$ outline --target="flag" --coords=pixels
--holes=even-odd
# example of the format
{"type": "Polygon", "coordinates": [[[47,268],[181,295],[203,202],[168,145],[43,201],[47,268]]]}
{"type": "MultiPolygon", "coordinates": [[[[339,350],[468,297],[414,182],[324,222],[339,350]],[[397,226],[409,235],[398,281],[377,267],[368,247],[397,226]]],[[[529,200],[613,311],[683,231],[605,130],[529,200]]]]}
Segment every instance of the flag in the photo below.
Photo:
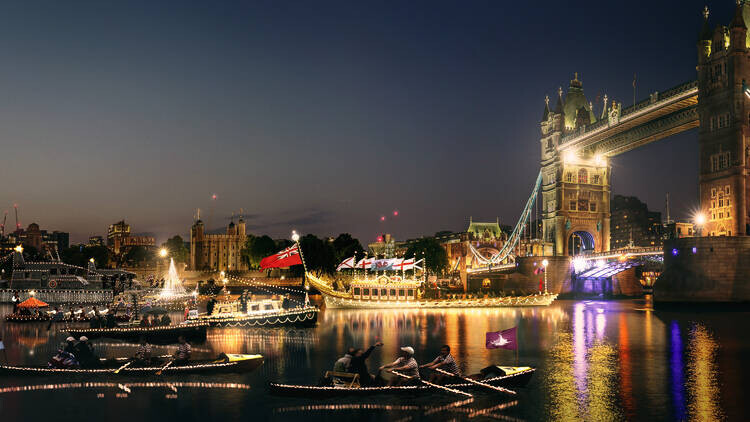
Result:
{"type": "Polygon", "coordinates": [[[373,261],[371,270],[375,271],[387,271],[400,270],[400,262],[404,260],[400,258],[394,258],[390,259],[378,259],[373,261]]]}
{"type": "Polygon", "coordinates": [[[372,265],[373,261],[374,263],[375,258],[366,258],[366,257],[361,259],[361,260],[357,262],[356,267],[357,268],[369,269],[372,265]]]}
{"type": "Polygon", "coordinates": [[[336,270],[339,271],[343,269],[351,268],[355,268],[355,256],[348,258],[341,262],[338,266],[336,270]]]}
{"type": "Polygon", "coordinates": [[[264,269],[282,267],[288,267],[294,265],[302,265],[302,260],[299,251],[299,245],[295,244],[273,255],[263,258],[260,263],[261,268],[264,269]]]}
{"type": "Polygon", "coordinates": [[[540,274],[541,273],[545,272],[545,268],[543,266],[539,266],[535,268],[533,273],[536,275],[540,274]]]}
{"type": "Polygon", "coordinates": [[[488,349],[501,348],[515,350],[517,349],[516,334],[517,326],[509,329],[496,332],[486,332],[486,348],[488,349]]]}

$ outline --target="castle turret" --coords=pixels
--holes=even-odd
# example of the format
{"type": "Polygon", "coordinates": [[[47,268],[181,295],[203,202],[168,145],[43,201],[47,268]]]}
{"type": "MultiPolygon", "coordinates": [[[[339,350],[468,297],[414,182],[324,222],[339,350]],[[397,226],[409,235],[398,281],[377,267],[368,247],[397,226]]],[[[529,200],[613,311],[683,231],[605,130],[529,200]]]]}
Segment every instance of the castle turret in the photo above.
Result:
{"type": "Polygon", "coordinates": [[[237,235],[244,237],[246,236],[246,225],[244,219],[240,215],[237,226],[237,235]]]}
{"type": "Polygon", "coordinates": [[[744,51],[746,48],[746,41],[747,27],[743,16],[744,2],[738,2],[736,8],[734,17],[730,25],[730,49],[733,51],[744,51]]]}

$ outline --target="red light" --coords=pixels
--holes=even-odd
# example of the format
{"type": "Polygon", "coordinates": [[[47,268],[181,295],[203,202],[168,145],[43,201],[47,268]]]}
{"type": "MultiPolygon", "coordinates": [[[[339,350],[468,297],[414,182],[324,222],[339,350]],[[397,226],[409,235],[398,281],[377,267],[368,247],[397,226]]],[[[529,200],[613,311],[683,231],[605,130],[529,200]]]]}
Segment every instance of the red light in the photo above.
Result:
{"type": "Polygon", "coordinates": [[[385,216],[381,216],[380,219],[380,221],[385,221],[386,217],[385,216]]]}
{"type": "Polygon", "coordinates": [[[212,195],[212,200],[216,200],[217,199],[217,195],[215,194],[212,195]]]}
{"type": "Polygon", "coordinates": [[[394,216],[398,216],[399,214],[400,213],[396,210],[394,210],[393,213],[394,216]]]}
{"type": "Polygon", "coordinates": [[[383,241],[383,237],[382,236],[378,236],[377,238],[377,242],[381,242],[383,241]]]}

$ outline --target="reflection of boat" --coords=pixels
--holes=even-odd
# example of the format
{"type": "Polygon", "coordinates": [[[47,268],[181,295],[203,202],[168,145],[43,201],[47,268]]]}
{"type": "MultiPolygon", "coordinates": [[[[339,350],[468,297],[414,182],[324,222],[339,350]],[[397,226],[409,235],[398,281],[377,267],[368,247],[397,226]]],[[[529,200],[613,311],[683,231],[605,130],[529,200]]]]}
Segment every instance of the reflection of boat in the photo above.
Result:
{"type": "MultiPolygon", "coordinates": [[[[279,395],[310,396],[355,395],[369,395],[379,393],[419,393],[440,391],[438,388],[425,385],[407,386],[348,387],[338,386],[326,386],[296,385],[273,383],[268,383],[271,393],[279,395]]],[[[496,375],[488,377],[478,374],[469,376],[469,378],[480,380],[491,385],[508,388],[526,386],[536,369],[529,367],[492,366],[484,369],[483,373],[491,372],[496,375]]],[[[474,384],[465,382],[446,384],[445,387],[454,388],[477,388],[474,384]]]]}
{"type": "Polygon", "coordinates": [[[319,310],[316,306],[305,306],[287,309],[281,308],[282,301],[269,299],[247,303],[247,312],[241,312],[239,302],[219,302],[211,315],[192,315],[187,318],[189,322],[208,322],[211,326],[232,327],[250,327],[257,326],[270,327],[286,325],[314,326],[317,322],[319,310]]]}
{"type": "Polygon", "coordinates": [[[372,279],[357,279],[352,281],[348,291],[335,290],[329,283],[307,272],[307,281],[323,295],[327,308],[420,308],[424,309],[435,308],[503,307],[530,306],[546,306],[552,303],[556,298],[557,294],[538,294],[522,296],[516,296],[473,298],[454,298],[429,299],[420,297],[421,284],[416,281],[393,281],[391,277],[382,276],[372,279]]]}
{"type": "MultiPolygon", "coordinates": [[[[42,312],[37,315],[9,314],[5,316],[6,322],[21,323],[46,322],[60,323],[61,322],[70,323],[87,322],[91,319],[87,316],[76,318],[70,318],[67,312],[65,317],[56,319],[46,312],[42,312]]],[[[130,320],[129,316],[122,314],[115,315],[115,320],[118,322],[126,322],[130,320]]]]}
{"type": "Polygon", "coordinates": [[[135,325],[112,328],[86,329],[74,329],[67,331],[74,337],[86,336],[90,339],[97,338],[108,338],[130,340],[138,340],[142,335],[150,343],[175,343],[180,335],[185,336],[186,340],[202,341],[206,341],[206,328],[210,325],[206,322],[192,322],[190,323],[166,326],[146,327],[142,327],[135,325]]]}
{"type": "Polygon", "coordinates": [[[108,360],[103,362],[101,368],[91,369],[68,369],[41,367],[0,365],[0,374],[11,375],[65,375],[69,376],[74,374],[89,375],[118,375],[114,372],[121,367],[119,374],[130,375],[153,376],[159,371],[164,375],[202,373],[250,372],[263,364],[263,356],[259,355],[233,354],[222,354],[219,358],[210,360],[192,361],[187,365],[177,366],[171,366],[161,365],[144,367],[132,366],[123,367],[125,361],[121,359],[108,360]]]}

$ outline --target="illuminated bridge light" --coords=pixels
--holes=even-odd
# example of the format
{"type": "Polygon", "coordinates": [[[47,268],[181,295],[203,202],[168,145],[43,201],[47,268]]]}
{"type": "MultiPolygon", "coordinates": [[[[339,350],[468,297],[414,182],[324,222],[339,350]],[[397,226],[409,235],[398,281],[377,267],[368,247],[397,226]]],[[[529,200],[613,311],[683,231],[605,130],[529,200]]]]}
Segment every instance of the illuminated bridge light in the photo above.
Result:
{"type": "Polygon", "coordinates": [[[678,249],[674,248],[673,250],[672,248],[672,254],[673,256],[677,256],[679,252],[678,249]]]}

